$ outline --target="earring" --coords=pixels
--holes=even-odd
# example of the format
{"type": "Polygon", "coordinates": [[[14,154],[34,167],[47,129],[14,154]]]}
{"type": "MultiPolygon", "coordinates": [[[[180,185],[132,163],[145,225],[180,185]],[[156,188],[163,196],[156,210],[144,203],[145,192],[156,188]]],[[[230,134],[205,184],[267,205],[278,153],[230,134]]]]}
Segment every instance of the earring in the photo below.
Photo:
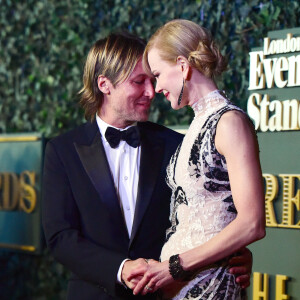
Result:
{"type": "Polygon", "coordinates": [[[183,78],[183,83],[181,91],[178,98],[178,106],[180,106],[182,99],[184,89],[185,81],[183,78]]]}

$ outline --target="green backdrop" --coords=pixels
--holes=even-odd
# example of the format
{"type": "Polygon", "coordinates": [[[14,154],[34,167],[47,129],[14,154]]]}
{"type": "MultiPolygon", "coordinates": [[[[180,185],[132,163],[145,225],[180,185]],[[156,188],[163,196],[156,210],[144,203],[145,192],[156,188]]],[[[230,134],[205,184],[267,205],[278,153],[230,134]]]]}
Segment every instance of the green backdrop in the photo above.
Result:
{"type": "MultiPolygon", "coordinates": [[[[265,273],[269,275],[269,300],[275,300],[275,292],[276,288],[275,279],[276,275],[286,275],[290,279],[285,283],[286,293],[294,300],[300,299],[300,267],[299,252],[300,246],[299,231],[300,229],[298,224],[298,228],[267,227],[265,238],[249,246],[253,253],[254,259],[253,272],[265,273]]],[[[292,131],[290,132],[272,132],[258,133],[258,138],[260,149],[260,155],[262,170],[264,174],[271,174],[277,177],[278,183],[278,195],[273,202],[277,224],[282,224],[283,198],[283,186],[282,179],[277,175],[282,174],[299,174],[300,166],[299,158],[300,146],[300,131],[292,131]]],[[[300,217],[300,213],[299,209],[293,206],[295,214],[294,219],[296,225],[299,221],[300,217]]],[[[295,189],[293,193],[295,196],[300,187],[299,180],[295,180],[295,189]]],[[[252,285],[249,291],[250,300],[252,295],[253,277],[252,279],[252,285]]]]}

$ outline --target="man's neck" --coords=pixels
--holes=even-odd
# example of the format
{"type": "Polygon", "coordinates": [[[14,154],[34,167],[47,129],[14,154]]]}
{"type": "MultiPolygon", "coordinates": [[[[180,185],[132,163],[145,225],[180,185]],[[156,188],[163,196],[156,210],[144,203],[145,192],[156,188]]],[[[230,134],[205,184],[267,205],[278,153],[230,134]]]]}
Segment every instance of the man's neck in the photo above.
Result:
{"type": "Polygon", "coordinates": [[[133,121],[126,121],[118,119],[119,120],[115,120],[111,118],[109,118],[104,115],[100,113],[98,113],[98,117],[107,124],[116,128],[118,128],[122,129],[134,124],[134,123],[137,123],[133,121]]]}
{"type": "Polygon", "coordinates": [[[98,114],[99,118],[105,122],[106,123],[114,127],[122,129],[134,124],[136,122],[132,121],[128,121],[119,119],[115,119],[105,115],[106,114],[101,114],[100,112],[96,113],[98,114]]]}

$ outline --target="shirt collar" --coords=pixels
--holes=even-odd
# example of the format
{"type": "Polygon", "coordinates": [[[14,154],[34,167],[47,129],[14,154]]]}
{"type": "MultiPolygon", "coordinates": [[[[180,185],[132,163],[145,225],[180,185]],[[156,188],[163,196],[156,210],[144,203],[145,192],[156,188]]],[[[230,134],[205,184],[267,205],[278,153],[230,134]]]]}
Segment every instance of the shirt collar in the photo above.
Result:
{"type": "Polygon", "coordinates": [[[134,123],[130,125],[125,128],[118,128],[109,124],[104,121],[96,114],[96,118],[97,124],[101,134],[102,138],[107,142],[105,135],[105,134],[107,127],[112,127],[121,131],[125,130],[133,126],[136,126],[137,124],[137,122],[134,122],[134,123]]]}

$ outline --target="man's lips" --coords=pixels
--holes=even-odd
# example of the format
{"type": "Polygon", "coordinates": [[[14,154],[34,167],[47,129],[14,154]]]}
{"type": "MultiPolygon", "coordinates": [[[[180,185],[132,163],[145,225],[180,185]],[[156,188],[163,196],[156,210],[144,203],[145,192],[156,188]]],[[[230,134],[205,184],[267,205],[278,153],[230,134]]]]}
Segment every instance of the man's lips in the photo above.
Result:
{"type": "Polygon", "coordinates": [[[151,105],[151,101],[140,101],[142,102],[137,102],[136,104],[145,108],[149,108],[151,105]]]}

